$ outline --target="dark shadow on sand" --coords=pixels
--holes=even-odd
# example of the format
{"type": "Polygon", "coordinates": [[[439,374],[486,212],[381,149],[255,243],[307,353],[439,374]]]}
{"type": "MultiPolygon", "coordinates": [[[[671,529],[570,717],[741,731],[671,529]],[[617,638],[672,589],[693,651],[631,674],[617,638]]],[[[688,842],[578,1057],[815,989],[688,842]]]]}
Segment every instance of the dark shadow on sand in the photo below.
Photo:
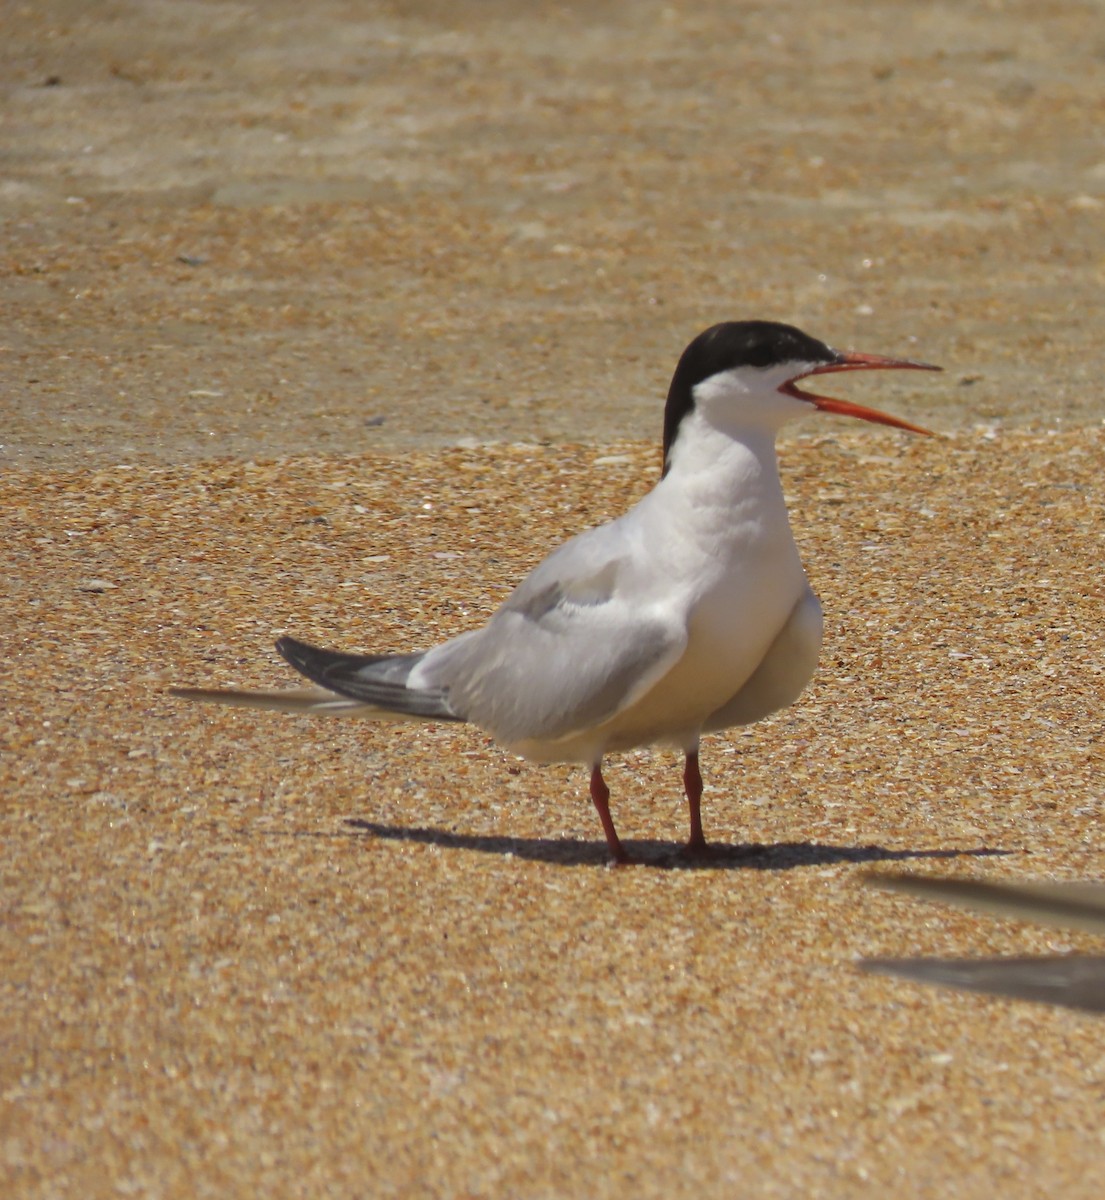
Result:
{"type": "MultiPolygon", "coordinates": [[[[670,842],[651,840],[626,840],[623,844],[633,860],[632,864],[663,869],[750,870],[778,871],[843,863],[868,864],[920,859],[948,859],[1005,855],[1013,852],[992,848],[895,850],[875,845],[851,846],[802,842],[759,844],[710,843],[705,854],[691,857],[670,842]]],[[[605,841],[564,838],[520,838],[462,834],[440,829],[387,825],[361,818],[348,818],[344,824],[361,835],[384,840],[419,843],[569,866],[608,866],[609,856],[605,841]]]]}

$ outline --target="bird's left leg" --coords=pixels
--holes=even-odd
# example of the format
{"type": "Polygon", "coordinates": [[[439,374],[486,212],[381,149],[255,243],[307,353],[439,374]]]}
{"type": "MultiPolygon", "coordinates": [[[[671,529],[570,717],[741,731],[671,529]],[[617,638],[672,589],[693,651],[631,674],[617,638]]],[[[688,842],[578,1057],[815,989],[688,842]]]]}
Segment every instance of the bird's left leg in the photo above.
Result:
{"type": "Polygon", "coordinates": [[[619,839],[609,809],[610,792],[602,776],[601,759],[593,765],[590,783],[590,791],[592,800],[601,822],[613,863],[620,865],[628,864],[630,860],[619,839]]]}
{"type": "Polygon", "coordinates": [[[703,788],[703,782],[700,774],[698,748],[686,751],[685,768],[683,778],[685,793],[688,801],[690,820],[690,834],[685,850],[695,853],[706,849],[706,842],[702,827],[700,805],[703,788]]]}

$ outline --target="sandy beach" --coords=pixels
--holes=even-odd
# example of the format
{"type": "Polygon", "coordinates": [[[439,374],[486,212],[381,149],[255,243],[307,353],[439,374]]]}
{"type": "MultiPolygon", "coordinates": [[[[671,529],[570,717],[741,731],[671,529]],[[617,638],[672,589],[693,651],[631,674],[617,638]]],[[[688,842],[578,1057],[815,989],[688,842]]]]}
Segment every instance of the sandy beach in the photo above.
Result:
{"type": "Polygon", "coordinates": [[[863,957],[1099,954],[1100,939],[928,905],[863,885],[876,869],[1006,879],[1102,879],[1104,420],[1098,347],[1105,258],[1104,51],[1092,5],[698,5],[271,3],[4,6],[0,505],[6,517],[0,794],[0,1191],[14,1197],[724,1197],[1075,1198],[1102,1194],[1105,1025],[1090,1013],[924,987],[859,971],[863,957]],[[481,622],[526,570],[569,534],[617,515],[656,480],[663,395],[680,349],[706,324],[746,316],[790,321],[837,346],[939,362],[945,373],[842,379],[839,392],[934,428],[931,440],[821,416],[789,430],[779,449],[796,539],[827,616],[820,672],[799,704],[760,726],[703,741],[704,818],[715,856],[693,868],[675,854],[687,831],[678,756],[653,750],[610,760],[613,816],[638,865],[611,870],[582,769],[523,764],[465,726],[373,726],[188,706],[166,694],[172,684],[278,686],[294,680],[271,646],[280,633],[363,652],[417,649],[481,622]]]}

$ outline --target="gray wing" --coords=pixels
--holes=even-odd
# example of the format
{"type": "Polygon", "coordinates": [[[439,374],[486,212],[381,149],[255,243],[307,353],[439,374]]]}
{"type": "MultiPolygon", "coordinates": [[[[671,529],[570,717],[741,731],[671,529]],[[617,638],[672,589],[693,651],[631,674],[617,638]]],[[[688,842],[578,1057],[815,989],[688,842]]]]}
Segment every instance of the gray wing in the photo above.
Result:
{"type": "MultiPolygon", "coordinates": [[[[862,970],[1001,996],[1105,1013],[1105,958],[1095,955],[1066,954],[1044,958],[966,959],[860,959],[862,970]]],[[[865,878],[873,886],[1019,920],[1030,920],[1062,929],[1078,929],[1105,935],[1105,883],[1032,881],[1013,883],[922,875],[875,875],[865,878]]]]}
{"type": "Polygon", "coordinates": [[[286,636],[277,641],[277,648],[284,658],[318,687],[255,691],[187,688],[171,688],[171,694],[185,699],[283,711],[387,719],[460,720],[441,689],[410,687],[407,682],[424,655],[419,653],[395,655],[359,655],[321,649],[286,636]]]}
{"type": "MultiPolygon", "coordinates": [[[[1098,956],[1062,955],[1037,958],[983,958],[971,960],[913,958],[905,959],[876,958],[860,960],[858,965],[866,971],[897,976],[979,992],[1105,1013],[1105,958],[1098,956]]],[[[1098,934],[1105,933],[1105,883],[1039,881],[1010,882],[928,876],[873,874],[865,880],[872,885],[966,908],[1066,929],[1073,928],[1098,934]]]]}
{"type": "Polygon", "coordinates": [[[609,541],[581,536],[563,546],[526,578],[483,629],[466,634],[428,653],[417,672],[419,685],[443,688],[454,711],[508,744],[531,740],[552,741],[604,723],[644,693],[678,661],[686,645],[686,624],[656,604],[648,605],[627,585],[628,557],[609,554],[609,541]]]}
{"type": "Polygon", "coordinates": [[[321,649],[288,637],[281,637],[276,644],[277,649],[290,664],[316,684],[387,712],[429,719],[461,720],[441,689],[411,686],[411,675],[425,657],[424,653],[389,655],[359,655],[321,649]]]}
{"type": "Polygon", "coordinates": [[[969,878],[874,873],[865,880],[874,886],[955,905],[973,910],[1026,920],[1060,928],[1073,928],[1097,934],[1105,933],[1105,884],[1095,882],[1059,881],[994,882],[969,878]]]}
{"type": "Polygon", "coordinates": [[[1105,957],[1076,955],[1035,958],[996,958],[969,960],[937,959],[866,959],[859,962],[860,969],[877,974],[890,975],[967,990],[1097,1012],[1105,1012],[1105,957]]]}

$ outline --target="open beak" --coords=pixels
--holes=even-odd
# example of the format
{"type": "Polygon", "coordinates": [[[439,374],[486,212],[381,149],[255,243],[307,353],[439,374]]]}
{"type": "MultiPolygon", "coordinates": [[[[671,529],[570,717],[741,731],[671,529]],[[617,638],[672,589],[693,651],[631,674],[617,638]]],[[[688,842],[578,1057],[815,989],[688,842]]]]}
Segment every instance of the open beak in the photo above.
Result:
{"type": "Polygon", "coordinates": [[[941,370],[939,366],[925,363],[854,352],[843,352],[832,362],[820,365],[782,384],[778,390],[782,393],[813,404],[818,410],[857,418],[931,436],[931,431],[880,411],[851,402],[806,392],[796,386],[798,381],[815,375],[854,370],[888,369],[941,370]]]}

